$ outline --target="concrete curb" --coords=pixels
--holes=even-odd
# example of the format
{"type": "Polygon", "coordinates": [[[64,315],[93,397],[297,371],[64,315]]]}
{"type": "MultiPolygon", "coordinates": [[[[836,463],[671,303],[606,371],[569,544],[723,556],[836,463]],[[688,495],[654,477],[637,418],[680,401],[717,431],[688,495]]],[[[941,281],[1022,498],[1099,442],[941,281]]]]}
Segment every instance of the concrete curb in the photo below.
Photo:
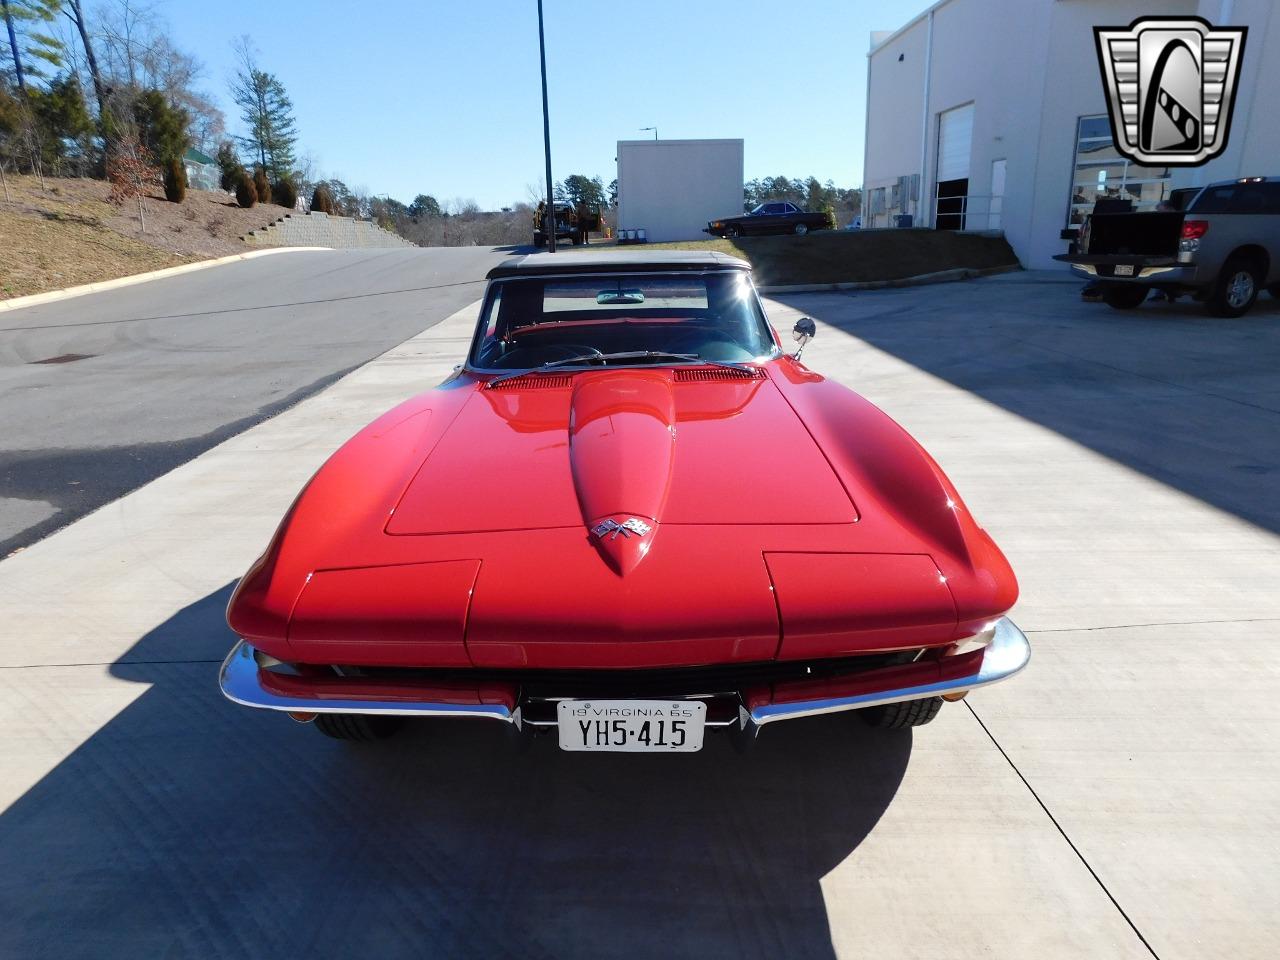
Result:
{"type": "Polygon", "coordinates": [[[957,268],[897,279],[819,284],[785,285],[765,285],[756,287],[759,292],[765,294],[783,294],[856,290],[866,290],[924,285],[962,280],[1023,270],[1020,265],[1006,265],[988,268],[957,268]]]}
{"type": "Polygon", "coordinates": [[[314,251],[331,249],[326,247],[276,247],[242,253],[128,276],[0,301],[0,312],[23,308],[137,284],[262,256],[279,253],[314,251]]]}

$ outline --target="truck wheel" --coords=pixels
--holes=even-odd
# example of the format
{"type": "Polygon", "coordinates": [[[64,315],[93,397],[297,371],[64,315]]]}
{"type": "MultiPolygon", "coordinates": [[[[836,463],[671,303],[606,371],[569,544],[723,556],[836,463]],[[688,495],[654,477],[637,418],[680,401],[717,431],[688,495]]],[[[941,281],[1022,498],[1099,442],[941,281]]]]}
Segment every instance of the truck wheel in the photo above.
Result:
{"type": "Polygon", "coordinates": [[[1102,298],[1105,303],[1115,309],[1124,310],[1135,309],[1145,301],[1150,292],[1148,285],[1133,285],[1114,286],[1103,289],[1102,298]]]}
{"type": "Polygon", "coordinates": [[[317,714],[313,723],[317,730],[331,738],[349,741],[366,742],[384,739],[394,734],[402,724],[403,717],[392,715],[377,715],[326,713],[317,714]]]}
{"type": "Polygon", "coordinates": [[[809,229],[807,225],[803,223],[797,223],[794,228],[794,234],[798,236],[803,236],[809,232],[809,229]]]}
{"type": "Polygon", "coordinates": [[[864,721],[873,727],[884,729],[897,729],[924,725],[932,721],[940,711],[943,702],[941,697],[931,697],[924,699],[907,701],[867,708],[857,711],[864,721]]]}
{"type": "Polygon", "coordinates": [[[730,225],[725,230],[724,236],[728,239],[737,239],[742,235],[739,227],[735,225],[730,225]]]}
{"type": "Polygon", "coordinates": [[[1208,300],[1209,312],[1215,316],[1233,318],[1242,316],[1253,306],[1258,294],[1262,274],[1255,262],[1245,258],[1233,258],[1226,263],[1219,275],[1208,300]]]}

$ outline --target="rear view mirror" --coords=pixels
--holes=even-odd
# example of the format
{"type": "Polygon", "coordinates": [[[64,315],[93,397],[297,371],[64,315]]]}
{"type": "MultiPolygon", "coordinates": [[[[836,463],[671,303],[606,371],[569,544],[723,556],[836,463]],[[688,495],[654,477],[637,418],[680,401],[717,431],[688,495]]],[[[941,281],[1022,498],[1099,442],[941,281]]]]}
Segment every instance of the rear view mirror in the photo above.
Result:
{"type": "Polygon", "coordinates": [[[621,289],[599,292],[596,299],[598,305],[615,305],[642,304],[646,301],[643,292],[638,289],[621,289]]]}
{"type": "Polygon", "coordinates": [[[799,345],[794,356],[799,359],[807,342],[816,335],[816,322],[810,317],[801,317],[796,323],[793,329],[793,338],[799,345]]]}

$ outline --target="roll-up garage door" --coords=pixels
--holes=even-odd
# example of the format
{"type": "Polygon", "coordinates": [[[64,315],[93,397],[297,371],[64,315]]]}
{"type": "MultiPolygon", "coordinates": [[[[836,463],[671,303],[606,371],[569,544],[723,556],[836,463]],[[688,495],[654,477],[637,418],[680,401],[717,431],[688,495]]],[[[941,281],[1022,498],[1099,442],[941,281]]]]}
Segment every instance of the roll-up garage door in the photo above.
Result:
{"type": "Polygon", "coordinates": [[[940,113],[937,180],[941,182],[962,179],[968,179],[972,141],[973,121],[973,105],[970,104],[940,113]]]}
{"type": "Polygon", "coordinates": [[[935,226],[939,229],[965,229],[973,123],[973,105],[969,104],[943,112],[939,116],[939,134],[936,185],[936,211],[935,226]]]}

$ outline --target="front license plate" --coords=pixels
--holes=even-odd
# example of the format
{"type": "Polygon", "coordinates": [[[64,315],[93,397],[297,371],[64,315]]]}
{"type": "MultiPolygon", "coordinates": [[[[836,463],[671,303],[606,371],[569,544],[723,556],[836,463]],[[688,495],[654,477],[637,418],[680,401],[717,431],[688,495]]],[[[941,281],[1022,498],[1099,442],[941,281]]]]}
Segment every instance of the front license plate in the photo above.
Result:
{"type": "Polygon", "coordinates": [[[703,701],[582,700],[559,702],[557,709],[559,744],[562,750],[597,752],[696,752],[702,747],[707,705],[703,701]]]}
{"type": "Polygon", "coordinates": [[[1114,271],[1114,276],[1125,276],[1132,277],[1135,273],[1135,267],[1132,265],[1125,265],[1116,265],[1114,271]]]}

